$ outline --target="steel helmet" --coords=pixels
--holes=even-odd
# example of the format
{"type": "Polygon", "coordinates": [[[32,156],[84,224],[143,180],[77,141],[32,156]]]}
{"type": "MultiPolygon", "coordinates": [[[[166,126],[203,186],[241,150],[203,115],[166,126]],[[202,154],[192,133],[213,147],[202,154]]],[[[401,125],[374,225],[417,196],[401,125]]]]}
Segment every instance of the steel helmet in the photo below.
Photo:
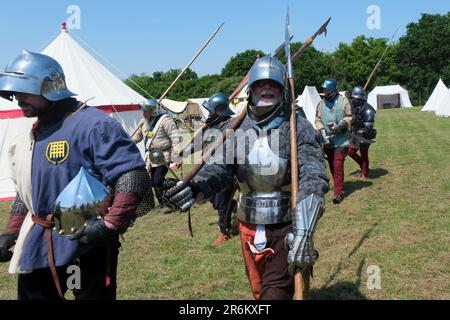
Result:
{"type": "Polygon", "coordinates": [[[251,87],[255,82],[259,80],[268,79],[273,80],[278,83],[284,88],[286,81],[286,69],[284,65],[275,57],[269,56],[264,56],[256,61],[252,66],[249,72],[248,87],[251,87]]]}
{"type": "Polygon", "coordinates": [[[156,110],[156,109],[158,105],[158,101],[155,99],[149,99],[140,102],[139,105],[143,111],[147,111],[156,110]]]}
{"type": "Polygon", "coordinates": [[[15,92],[22,93],[40,95],[50,101],[58,101],[76,95],[76,94],[67,89],[64,72],[60,64],[54,59],[49,56],[24,50],[21,54],[10,62],[6,67],[4,72],[0,74],[0,96],[11,101],[15,92]]]}
{"type": "Polygon", "coordinates": [[[217,93],[213,95],[209,98],[210,99],[204,101],[202,105],[211,113],[214,113],[221,117],[230,116],[234,114],[232,110],[229,107],[230,101],[228,97],[223,93],[217,93]]]}
{"type": "Polygon", "coordinates": [[[360,86],[357,86],[353,89],[351,97],[355,99],[360,100],[366,101],[365,96],[365,92],[364,88],[360,86]]]}
{"type": "Polygon", "coordinates": [[[321,88],[323,88],[336,93],[337,91],[337,83],[335,79],[331,78],[327,79],[322,83],[321,88]]]}

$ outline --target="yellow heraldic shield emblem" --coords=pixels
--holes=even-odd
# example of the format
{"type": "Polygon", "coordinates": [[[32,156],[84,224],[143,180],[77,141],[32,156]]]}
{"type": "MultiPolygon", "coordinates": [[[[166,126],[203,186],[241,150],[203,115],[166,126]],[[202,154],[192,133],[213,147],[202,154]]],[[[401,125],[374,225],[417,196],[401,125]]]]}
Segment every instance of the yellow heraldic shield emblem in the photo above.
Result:
{"type": "Polygon", "coordinates": [[[70,148],[69,144],[67,140],[62,140],[64,141],[57,141],[51,142],[47,145],[46,152],[46,159],[51,163],[55,165],[59,165],[65,161],[68,157],[70,152],[70,148]]]}

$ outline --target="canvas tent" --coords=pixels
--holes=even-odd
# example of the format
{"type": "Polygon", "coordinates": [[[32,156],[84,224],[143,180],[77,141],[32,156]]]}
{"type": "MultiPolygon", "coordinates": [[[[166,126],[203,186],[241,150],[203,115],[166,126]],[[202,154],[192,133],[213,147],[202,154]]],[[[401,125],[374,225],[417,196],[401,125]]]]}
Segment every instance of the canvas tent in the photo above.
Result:
{"type": "Polygon", "coordinates": [[[448,90],[447,88],[441,79],[440,78],[432,93],[424,106],[421,110],[422,111],[432,111],[436,112],[437,110],[438,104],[440,101],[446,94],[448,90]]]}
{"type": "Polygon", "coordinates": [[[314,86],[305,86],[302,95],[296,99],[298,107],[302,107],[306,115],[308,121],[312,124],[314,128],[316,128],[315,124],[315,120],[316,110],[318,105],[321,100],[320,96],[319,96],[318,92],[314,86]]]}
{"type": "Polygon", "coordinates": [[[368,103],[376,109],[399,108],[412,107],[411,103],[409,98],[408,91],[397,84],[398,85],[379,86],[375,87],[368,95],[368,103]]]}
{"type": "Polygon", "coordinates": [[[184,102],[185,107],[182,112],[177,113],[177,118],[182,120],[191,121],[200,121],[207,118],[209,113],[207,109],[202,106],[203,102],[209,98],[192,98],[184,102]]]}
{"type": "MultiPolygon", "coordinates": [[[[81,101],[89,100],[88,105],[96,107],[106,112],[111,116],[119,121],[128,133],[133,132],[142,117],[142,113],[137,103],[145,99],[126,85],[96,60],[75,41],[68,33],[64,24],[61,33],[41,52],[55,58],[61,65],[65,72],[66,80],[69,89],[78,94],[77,98],[81,101]]],[[[0,165],[2,169],[0,173],[0,200],[9,199],[15,195],[14,187],[10,177],[8,158],[8,150],[12,140],[19,133],[27,132],[35,121],[34,118],[25,118],[22,112],[15,102],[10,102],[0,97],[0,165]]],[[[140,144],[141,154],[143,151],[142,143],[140,144]]]]}
{"type": "Polygon", "coordinates": [[[447,89],[446,93],[441,98],[437,103],[436,110],[436,115],[440,117],[450,117],[450,89],[447,89]]]}

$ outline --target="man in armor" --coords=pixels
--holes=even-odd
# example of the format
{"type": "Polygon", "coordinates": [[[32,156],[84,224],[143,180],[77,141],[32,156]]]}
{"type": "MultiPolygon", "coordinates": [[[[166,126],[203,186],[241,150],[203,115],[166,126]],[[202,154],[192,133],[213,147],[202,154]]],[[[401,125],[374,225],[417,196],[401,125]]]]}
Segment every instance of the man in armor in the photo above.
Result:
{"type": "MultiPolygon", "coordinates": [[[[76,95],[67,89],[63,70],[57,61],[47,55],[24,51],[7,65],[4,73],[0,73],[0,96],[10,100],[15,97],[25,117],[38,117],[32,128],[16,139],[10,149],[10,161],[13,179],[17,192],[4,233],[0,235],[0,261],[5,262],[10,260],[9,273],[18,274],[18,298],[22,300],[52,300],[63,299],[68,287],[68,279],[74,267],[79,267],[79,279],[72,288],[76,299],[116,299],[116,275],[120,233],[124,233],[133,221],[139,203],[150,186],[150,181],[138,149],[118,122],[98,109],[90,107],[72,97],[76,95]],[[87,219],[82,227],[72,233],[70,237],[55,227],[55,201],[59,195],[81,171],[86,171],[91,178],[95,177],[97,183],[108,186],[110,193],[102,202],[96,204],[99,216],[87,219]],[[14,254],[9,250],[15,243],[14,254]]],[[[82,182],[78,187],[87,187],[82,182]]]]}
{"type": "MultiPolygon", "coordinates": [[[[209,111],[208,117],[202,130],[203,149],[209,147],[214,144],[218,137],[229,126],[231,117],[234,114],[229,107],[230,102],[228,97],[223,93],[217,93],[212,95],[209,99],[204,101],[202,105],[209,111]]],[[[233,193],[233,185],[224,190],[213,195],[210,199],[214,209],[218,211],[218,218],[219,234],[212,244],[215,246],[220,246],[226,241],[230,239],[229,227],[230,221],[229,214],[235,203],[232,199],[233,193]]],[[[190,153],[199,151],[193,143],[190,147],[191,148],[190,153]]]]}
{"type": "Polygon", "coordinates": [[[168,172],[168,165],[174,161],[178,167],[181,161],[175,157],[181,150],[181,137],[173,118],[166,114],[157,112],[158,102],[154,99],[150,99],[139,103],[143,111],[143,119],[139,122],[137,131],[133,134],[132,139],[136,144],[143,140],[145,147],[145,161],[150,174],[153,187],[159,203],[159,209],[162,214],[170,213],[172,209],[162,198],[162,190],[165,177],[168,172]],[[165,160],[167,165],[158,164],[152,163],[150,155],[152,151],[161,151],[164,155],[165,160]]]}
{"type": "Polygon", "coordinates": [[[206,198],[231,186],[236,176],[241,194],[238,201],[237,215],[246,272],[255,299],[292,299],[294,290],[293,274],[296,267],[305,267],[310,268],[317,258],[312,239],[315,224],[310,228],[303,228],[304,217],[310,217],[317,221],[321,215],[324,195],[328,190],[328,183],[325,164],[317,135],[315,131],[305,118],[298,116],[297,121],[299,192],[296,210],[292,212],[291,203],[290,144],[289,136],[290,100],[285,67],[276,57],[266,56],[255,61],[249,72],[249,105],[245,117],[233,136],[223,143],[223,153],[217,151],[213,162],[205,165],[187,186],[181,181],[168,180],[164,195],[182,211],[188,210],[196,200],[206,198]]]}
{"type": "Polygon", "coordinates": [[[365,98],[365,92],[364,88],[360,86],[356,86],[353,90],[351,95],[352,105],[352,119],[351,126],[352,136],[348,152],[349,156],[358,164],[361,170],[360,179],[362,181],[366,181],[368,177],[369,167],[369,156],[368,156],[370,144],[376,136],[376,130],[374,126],[376,110],[369,104],[368,104],[365,98]],[[358,149],[361,154],[358,154],[358,149]]]}
{"type": "Polygon", "coordinates": [[[335,79],[326,79],[321,86],[323,90],[324,96],[317,106],[315,124],[317,129],[320,133],[325,154],[327,155],[327,158],[334,183],[334,192],[333,203],[338,204],[343,200],[344,166],[345,158],[348,152],[348,148],[350,137],[349,129],[352,118],[351,109],[351,105],[348,99],[344,96],[340,95],[337,89],[337,84],[335,79]]]}

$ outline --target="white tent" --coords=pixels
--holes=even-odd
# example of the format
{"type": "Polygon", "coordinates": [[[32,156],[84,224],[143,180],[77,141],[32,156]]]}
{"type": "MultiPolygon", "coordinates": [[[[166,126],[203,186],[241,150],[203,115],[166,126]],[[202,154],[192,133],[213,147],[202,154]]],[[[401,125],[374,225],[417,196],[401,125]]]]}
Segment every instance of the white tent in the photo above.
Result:
{"type": "Polygon", "coordinates": [[[432,93],[424,106],[421,110],[422,111],[432,111],[436,112],[438,104],[440,101],[446,94],[448,90],[447,88],[441,79],[440,78],[432,93]]]}
{"type": "Polygon", "coordinates": [[[314,86],[305,86],[302,95],[296,99],[298,107],[302,107],[306,115],[307,119],[313,126],[315,129],[315,120],[316,110],[319,103],[321,99],[318,92],[314,86]]]}
{"type": "Polygon", "coordinates": [[[439,99],[438,103],[437,101],[436,111],[435,111],[437,116],[442,117],[450,117],[450,89],[447,89],[446,94],[439,99]]]}
{"type": "MultiPolygon", "coordinates": [[[[61,32],[41,53],[51,56],[59,62],[65,72],[67,85],[70,90],[78,94],[77,98],[81,101],[89,100],[88,105],[96,107],[106,112],[121,123],[125,130],[129,133],[133,132],[142,116],[141,112],[137,103],[145,99],[126,85],[103,66],[81,47],[74,40],[67,32],[63,24],[61,32]]],[[[17,134],[29,131],[36,118],[25,118],[17,103],[0,98],[0,183],[0,200],[6,200],[14,197],[15,193],[14,187],[10,177],[8,158],[8,150],[12,140],[17,134]]],[[[141,154],[143,148],[140,143],[141,154]]]]}
{"type": "Polygon", "coordinates": [[[412,107],[411,103],[409,98],[408,91],[397,84],[398,85],[380,86],[375,87],[369,94],[368,97],[368,103],[376,109],[392,108],[399,107],[412,107]]]}
{"type": "Polygon", "coordinates": [[[183,102],[167,99],[163,99],[160,103],[170,111],[175,114],[179,114],[183,112],[186,108],[188,104],[188,102],[183,102]]]}

